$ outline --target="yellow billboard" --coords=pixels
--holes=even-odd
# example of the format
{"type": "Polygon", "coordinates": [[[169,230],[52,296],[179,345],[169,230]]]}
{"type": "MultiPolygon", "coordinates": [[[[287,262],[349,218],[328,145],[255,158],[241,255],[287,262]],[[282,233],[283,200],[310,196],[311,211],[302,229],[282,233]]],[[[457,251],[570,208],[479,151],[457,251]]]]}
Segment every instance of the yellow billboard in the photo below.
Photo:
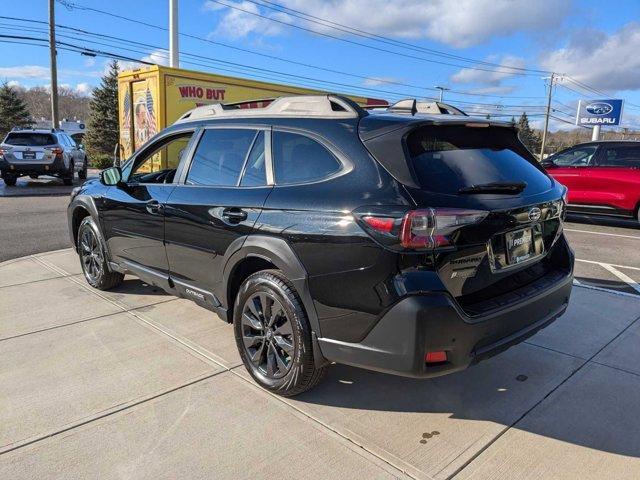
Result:
{"type": "MultiPolygon", "coordinates": [[[[120,151],[123,159],[128,157],[156,133],[174,122],[186,112],[198,106],[219,102],[230,103],[273,98],[285,95],[312,94],[327,93],[322,91],[291,86],[173,68],[154,65],[149,67],[120,73],[119,80],[120,151]]],[[[386,101],[382,100],[349,95],[351,99],[364,106],[387,105],[386,101]]],[[[261,102],[257,101],[249,107],[261,107],[261,102]]],[[[164,164],[166,156],[160,156],[159,163],[164,164]]]]}

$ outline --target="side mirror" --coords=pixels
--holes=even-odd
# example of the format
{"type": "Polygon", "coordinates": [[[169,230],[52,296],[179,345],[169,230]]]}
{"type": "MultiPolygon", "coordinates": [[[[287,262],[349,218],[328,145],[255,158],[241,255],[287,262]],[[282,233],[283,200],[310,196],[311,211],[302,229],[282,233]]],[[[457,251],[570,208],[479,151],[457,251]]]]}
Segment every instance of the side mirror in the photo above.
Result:
{"type": "Polygon", "coordinates": [[[77,145],[78,148],[83,151],[85,150],[85,146],[81,143],[77,145]]]}
{"type": "Polygon", "coordinates": [[[122,172],[120,167],[111,167],[104,170],[100,173],[100,179],[101,183],[107,186],[116,186],[122,182],[122,172]]]}

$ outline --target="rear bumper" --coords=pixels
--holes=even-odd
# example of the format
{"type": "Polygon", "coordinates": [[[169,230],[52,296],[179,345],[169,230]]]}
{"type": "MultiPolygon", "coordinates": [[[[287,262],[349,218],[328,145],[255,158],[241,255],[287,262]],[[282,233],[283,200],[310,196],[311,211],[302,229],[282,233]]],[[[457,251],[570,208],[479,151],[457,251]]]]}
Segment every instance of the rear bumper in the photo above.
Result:
{"type": "Polygon", "coordinates": [[[443,375],[464,369],[474,363],[494,355],[524,340],[551,323],[565,312],[569,301],[572,286],[573,274],[569,272],[554,284],[510,306],[481,317],[468,317],[457,305],[447,293],[437,292],[406,297],[391,308],[360,343],[351,343],[322,338],[317,339],[323,355],[327,360],[382,372],[413,377],[431,377],[443,375]],[[431,365],[425,364],[425,354],[430,351],[447,351],[447,362],[431,365]]]}
{"type": "Polygon", "coordinates": [[[9,162],[4,159],[0,159],[0,171],[6,171],[12,173],[21,175],[38,174],[44,174],[42,175],[67,173],[68,169],[65,167],[63,159],[56,159],[49,163],[33,162],[9,162]]]}

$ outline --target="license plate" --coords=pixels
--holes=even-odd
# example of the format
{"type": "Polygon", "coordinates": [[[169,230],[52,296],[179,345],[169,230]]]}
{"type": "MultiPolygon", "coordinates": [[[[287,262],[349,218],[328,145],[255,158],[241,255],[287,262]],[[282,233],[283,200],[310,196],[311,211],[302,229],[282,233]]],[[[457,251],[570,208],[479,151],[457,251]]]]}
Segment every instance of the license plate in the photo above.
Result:
{"type": "Polygon", "coordinates": [[[23,152],[23,159],[35,159],[36,157],[36,153],[34,152],[23,152]]]}
{"type": "Polygon", "coordinates": [[[519,264],[537,256],[534,241],[533,228],[529,227],[514,231],[505,233],[507,259],[509,264],[519,264]]]}

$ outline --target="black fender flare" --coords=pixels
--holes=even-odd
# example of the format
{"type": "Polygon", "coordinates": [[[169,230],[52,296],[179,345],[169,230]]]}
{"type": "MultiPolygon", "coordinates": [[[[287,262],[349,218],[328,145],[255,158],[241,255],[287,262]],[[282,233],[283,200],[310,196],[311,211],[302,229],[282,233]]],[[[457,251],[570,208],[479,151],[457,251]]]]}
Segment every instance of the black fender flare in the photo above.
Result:
{"type": "Polygon", "coordinates": [[[74,198],[69,205],[67,209],[67,217],[71,243],[77,252],[76,233],[74,227],[74,216],[79,207],[89,212],[90,215],[98,227],[102,230],[100,219],[97,208],[95,204],[94,198],[89,195],[83,195],[81,194],[74,198]]]}
{"type": "MultiPolygon", "coordinates": [[[[312,331],[316,337],[321,337],[320,326],[314,304],[309,290],[308,277],[306,270],[288,242],[281,238],[264,235],[252,234],[239,243],[237,250],[231,254],[225,264],[223,271],[223,287],[222,291],[228,294],[230,280],[237,266],[246,258],[255,257],[268,261],[277,267],[295,287],[301,299],[309,320],[312,331]]],[[[233,305],[227,305],[228,309],[233,309],[233,305]]]]}

